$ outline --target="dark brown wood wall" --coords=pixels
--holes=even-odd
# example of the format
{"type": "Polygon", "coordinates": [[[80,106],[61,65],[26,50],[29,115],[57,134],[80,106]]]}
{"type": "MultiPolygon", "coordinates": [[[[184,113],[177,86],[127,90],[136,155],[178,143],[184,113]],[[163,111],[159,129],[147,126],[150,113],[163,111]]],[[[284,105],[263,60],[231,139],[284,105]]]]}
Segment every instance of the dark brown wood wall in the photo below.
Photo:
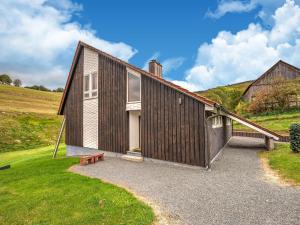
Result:
{"type": "Polygon", "coordinates": [[[99,149],[113,152],[124,153],[129,149],[128,114],[126,111],[126,67],[123,65],[104,56],[99,54],[98,96],[99,102],[98,106],[100,111],[98,112],[99,118],[99,123],[98,130],[99,134],[98,145],[99,149]]]}
{"type": "Polygon", "coordinates": [[[66,131],[65,133],[66,139],[65,141],[67,145],[79,146],[83,146],[83,71],[84,53],[83,48],[79,55],[77,63],[76,62],[73,78],[72,77],[70,88],[67,96],[66,103],[64,110],[64,114],[66,119],[66,131]]]}
{"type": "Polygon", "coordinates": [[[165,85],[155,80],[144,75],[142,75],[142,101],[141,124],[141,148],[143,156],[151,158],[201,166],[205,166],[205,140],[204,117],[204,104],[165,85]],[[179,104],[179,98],[181,98],[181,104],[179,104]]]}

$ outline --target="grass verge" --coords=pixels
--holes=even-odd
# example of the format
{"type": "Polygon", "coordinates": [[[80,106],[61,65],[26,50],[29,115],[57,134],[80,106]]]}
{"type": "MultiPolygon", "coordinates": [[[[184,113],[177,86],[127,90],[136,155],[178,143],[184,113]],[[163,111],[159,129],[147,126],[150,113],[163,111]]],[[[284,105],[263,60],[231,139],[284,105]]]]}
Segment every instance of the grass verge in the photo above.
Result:
{"type": "Polygon", "coordinates": [[[58,159],[52,161],[51,156],[52,147],[45,147],[41,148],[23,151],[0,153],[0,165],[11,164],[12,168],[7,170],[0,171],[0,220],[2,225],[25,224],[62,224],[66,225],[73,224],[106,224],[151,224],[154,218],[153,212],[151,208],[142,202],[138,200],[130,193],[123,189],[110,184],[104,183],[99,180],[86,177],[68,172],[67,169],[74,164],[78,163],[78,159],[72,158],[62,158],[65,148],[60,149],[58,159]]]}
{"type": "MultiPolygon", "coordinates": [[[[248,119],[262,126],[278,133],[282,135],[287,135],[289,134],[289,130],[290,124],[296,122],[300,122],[300,110],[298,109],[294,109],[296,110],[292,110],[285,112],[272,113],[263,115],[252,116],[248,119]]],[[[249,128],[243,125],[236,123],[234,123],[234,129],[240,131],[254,131],[249,128]]]]}
{"type": "Polygon", "coordinates": [[[273,151],[266,152],[262,152],[261,151],[260,156],[268,159],[268,162],[271,168],[276,171],[279,175],[281,177],[285,180],[294,184],[299,185],[300,185],[300,154],[294,153],[290,150],[289,144],[283,143],[278,143],[273,151]]]}

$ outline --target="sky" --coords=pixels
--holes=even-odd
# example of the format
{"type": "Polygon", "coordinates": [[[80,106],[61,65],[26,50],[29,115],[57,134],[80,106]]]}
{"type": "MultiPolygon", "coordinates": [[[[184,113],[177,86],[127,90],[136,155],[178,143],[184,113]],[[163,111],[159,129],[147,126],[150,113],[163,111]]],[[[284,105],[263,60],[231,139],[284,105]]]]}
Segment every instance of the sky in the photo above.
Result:
{"type": "Polygon", "coordinates": [[[24,85],[38,84],[51,88],[64,87],[77,43],[81,40],[139,67],[147,69],[149,60],[156,59],[163,65],[164,78],[193,91],[203,90],[218,86],[255,79],[280,59],[300,67],[300,0],[207,0],[169,1],[107,0],[101,1],[87,0],[3,0],[0,3],[0,74],[7,73],[14,78],[20,78],[24,85]]]}

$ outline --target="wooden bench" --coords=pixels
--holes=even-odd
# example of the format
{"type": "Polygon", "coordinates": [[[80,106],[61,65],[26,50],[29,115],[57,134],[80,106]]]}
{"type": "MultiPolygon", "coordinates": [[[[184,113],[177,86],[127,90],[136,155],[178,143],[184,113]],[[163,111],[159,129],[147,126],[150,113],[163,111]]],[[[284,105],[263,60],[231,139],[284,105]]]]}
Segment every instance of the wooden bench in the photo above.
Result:
{"type": "Polygon", "coordinates": [[[101,162],[104,158],[104,153],[100,153],[92,155],[94,158],[94,163],[101,160],[101,162]]]}
{"type": "Polygon", "coordinates": [[[95,154],[86,156],[82,156],[80,159],[80,165],[82,166],[94,163],[96,163],[96,162],[104,159],[104,153],[97,153],[99,154],[95,154]]]}
{"type": "Polygon", "coordinates": [[[87,165],[93,163],[94,163],[94,157],[92,156],[83,156],[81,157],[80,158],[80,165],[82,166],[87,165]]]}

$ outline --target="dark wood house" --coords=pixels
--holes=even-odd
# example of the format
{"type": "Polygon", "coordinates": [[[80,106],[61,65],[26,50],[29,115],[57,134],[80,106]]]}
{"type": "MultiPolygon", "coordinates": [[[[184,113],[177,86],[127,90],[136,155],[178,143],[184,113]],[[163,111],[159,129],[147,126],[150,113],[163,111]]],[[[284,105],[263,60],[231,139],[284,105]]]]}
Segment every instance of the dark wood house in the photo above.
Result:
{"type": "Polygon", "coordinates": [[[259,78],[249,85],[245,91],[242,96],[243,99],[249,102],[253,101],[255,99],[256,95],[262,91],[268,91],[278,80],[279,79],[283,81],[293,80],[299,78],[300,78],[300,69],[281,60],[279,60],[279,61],[259,77],[259,78]]]}
{"type": "Polygon", "coordinates": [[[186,90],[162,78],[162,66],[154,60],[149,63],[149,71],[145,71],[138,68],[82,42],[79,41],[59,109],[58,114],[64,115],[66,122],[65,140],[67,147],[67,155],[73,155],[88,154],[93,151],[98,150],[115,153],[115,155],[124,155],[134,152],[139,154],[144,158],[149,158],[206,167],[211,163],[231,137],[232,131],[231,119],[236,120],[264,134],[269,140],[278,139],[278,135],[223,109],[217,103],[186,90]]]}

